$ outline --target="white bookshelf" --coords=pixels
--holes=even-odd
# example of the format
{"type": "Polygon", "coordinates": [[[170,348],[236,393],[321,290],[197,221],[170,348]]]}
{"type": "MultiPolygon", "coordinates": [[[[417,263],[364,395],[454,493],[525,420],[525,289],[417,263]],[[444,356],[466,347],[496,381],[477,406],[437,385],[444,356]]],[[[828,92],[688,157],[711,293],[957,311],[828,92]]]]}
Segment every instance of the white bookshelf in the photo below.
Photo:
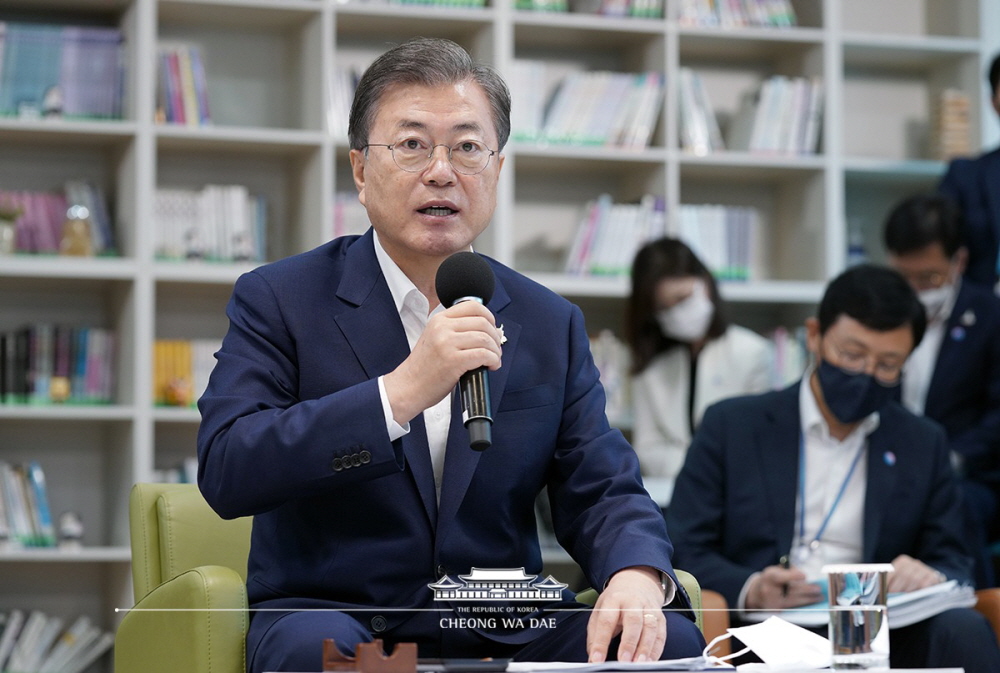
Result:
{"type": "Polygon", "coordinates": [[[515,58],[544,59],[557,74],[584,69],[666,72],[665,102],[648,149],[636,151],[513,142],[507,146],[496,215],[476,246],[581,304],[592,327],[619,327],[628,280],[570,277],[559,272],[585,202],[605,191],[624,202],[648,192],[665,198],[669,220],[680,204],[717,203],[758,208],[763,216],[764,279],[721,286],[736,318],[752,326],[794,325],[819,297],[826,280],[844,268],[848,217],[861,222],[869,250],[879,258],[881,220],[895,199],[935,184],[945,165],[926,158],[931,94],[946,85],[964,89],[974,100],[974,147],[995,145],[999,127],[985,100],[984,67],[1000,47],[998,3],[988,0],[794,0],[800,26],[792,29],[714,29],[681,27],[675,19],[678,1],[669,0],[666,20],[624,19],[515,11],[512,0],[493,0],[481,10],[328,0],[8,0],[0,10],[0,20],[31,16],[54,23],[79,21],[120,26],[128,37],[127,118],[116,123],[0,120],[0,189],[54,190],[67,178],[86,177],[102,186],[112,202],[121,259],[0,258],[0,329],[35,321],[78,321],[116,329],[119,336],[117,402],[108,407],[0,406],[0,460],[43,462],[55,513],[75,508],[86,524],[83,553],[37,551],[0,555],[0,609],[41,606],[68,619],[83,611],[110,628],[118,623],[114,608],[129,606],[127,496],[130,486],[193,455],[198,416],[194,410],[153,408],[152,345],[156,338],[222,338],[227,327],[223,309],[235,277],[253,265],[167,262],[155,260],[151,199],[157,187],[199,188],[209,182],[244,183],[269,201],[269,259],[315,247],[330,237],[334,192],[352,190],[346,140],[328,132],[327,103],[334,66],[365,66],[389,44],[418,34],[453,38],[480,58],[509,73],[515,58]],[[722,121],[734,114],[741,93],[771,75],[822,76],[826,93],[819,154],[799,157],[769,157],[736,151],[695,157],[679,149],[677,71],[684,66],[700,73],[722,121]],[[204,49],[213,125],[199,129],[153,123],[157,44],[161,40],[194,42],[204,49]]]}

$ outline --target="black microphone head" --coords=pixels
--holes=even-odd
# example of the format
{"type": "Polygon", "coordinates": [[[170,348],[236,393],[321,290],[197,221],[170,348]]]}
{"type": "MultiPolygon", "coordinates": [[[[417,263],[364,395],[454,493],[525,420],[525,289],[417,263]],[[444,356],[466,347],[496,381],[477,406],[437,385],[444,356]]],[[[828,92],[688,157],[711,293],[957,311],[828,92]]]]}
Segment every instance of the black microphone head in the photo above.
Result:
{"type": "Polygon", "coordinates": [[[473,297],[480,298],[485,305],[491,298],[495,287],[495,277],[492,269],[487,261],[479,255],[470,251],[462,251],[454,254],[444,260],[437,272],[435,282],[437,295],[443,306],[449,307],[462,298],[473,297]]]}

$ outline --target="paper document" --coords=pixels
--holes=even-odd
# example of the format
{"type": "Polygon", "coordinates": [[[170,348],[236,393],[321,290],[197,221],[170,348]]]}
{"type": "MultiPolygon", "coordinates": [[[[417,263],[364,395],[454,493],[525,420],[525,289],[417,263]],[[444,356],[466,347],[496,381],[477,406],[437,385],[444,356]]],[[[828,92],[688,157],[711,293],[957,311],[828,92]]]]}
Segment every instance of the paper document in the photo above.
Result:
{"type": "Polygon", "coordinates": [[[600,663],[542,662],[525,662],[511,661],[507,667],[507,673],[600,673],[666,671],[675,671],[736,670],[730,666],[711,665],[703,656],[678,659],[640,662],[625,662],[611,661],[600,663]]]}
{"type": "MultiPolygon", "coordinates": [[[[887,599],[888,609],[888,618],[890,629],[908,626],[952,608],[975,606],[976,600],[975,591],[971,586],[959,585],[957,580],[951,580],[911,592],[890,594],[887,599]]],[[[825,601],[779,612],[750,611],[745,612],[745,621],[763,621],[772,615],[776,615],[794,624],[805,627],[823,626],[829,623],[829,604],[825,601]]]]}

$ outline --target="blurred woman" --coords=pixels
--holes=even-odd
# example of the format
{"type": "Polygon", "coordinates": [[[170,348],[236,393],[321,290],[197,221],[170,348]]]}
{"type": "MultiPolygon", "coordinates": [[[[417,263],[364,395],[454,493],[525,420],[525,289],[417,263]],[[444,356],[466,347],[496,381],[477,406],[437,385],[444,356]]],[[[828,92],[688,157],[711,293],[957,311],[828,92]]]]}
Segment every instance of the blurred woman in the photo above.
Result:
{"type": "Polygon", "coordinates": [[[695,430],[707,406],[726,397],[765,391],[771,387],[770,377],[772,353],[769,341],[750,330],[726,322],[716,283],[711,273],[686,244],[674,238],[661,238],[646,244],[636,254],[632,268],[632,287],[626,310],[626,337],[632,357],[634,423],[633,442],[645,476],[662,479],[659,490],[667,500],[695,430]]]}

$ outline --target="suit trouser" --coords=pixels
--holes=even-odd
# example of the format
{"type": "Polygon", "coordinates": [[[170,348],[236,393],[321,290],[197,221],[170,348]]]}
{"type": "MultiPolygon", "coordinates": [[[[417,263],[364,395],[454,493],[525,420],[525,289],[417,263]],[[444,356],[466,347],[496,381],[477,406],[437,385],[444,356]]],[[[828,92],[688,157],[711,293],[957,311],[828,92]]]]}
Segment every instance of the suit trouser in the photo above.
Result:
{"type": "MultiPolygon", "coordinates": [[[[388,654],[398,642],[417,642],[419,657],[512,658],[527,661],[586,661],[587,623],[592,612],[580,603],[574,611],[560,614],[556,627],[539,629],[537,638],[525,644],[513,644],[493,641],[468,628],[442,628],[441,611],[418,612],[400,627],[374,635],[382,640],[388,654]]],[[[262,612],[254,615],[247,643],[248,672],[255,673],[270,671],[322,671],[322,641],[332,637],[345,653],[352,653],[355,644],[372,641],[373,633],[354,617],[339,611],[305,611],[301,612],[262,612]]],[[[700,655],[705,645],[704,637],[692,621],[679,612],[664,610],[667,621],[667,640],[661,659],[671,659],[700,655]]],[[[614,638],[607,658],[614,660],[619,639],[614,638]]]]}

